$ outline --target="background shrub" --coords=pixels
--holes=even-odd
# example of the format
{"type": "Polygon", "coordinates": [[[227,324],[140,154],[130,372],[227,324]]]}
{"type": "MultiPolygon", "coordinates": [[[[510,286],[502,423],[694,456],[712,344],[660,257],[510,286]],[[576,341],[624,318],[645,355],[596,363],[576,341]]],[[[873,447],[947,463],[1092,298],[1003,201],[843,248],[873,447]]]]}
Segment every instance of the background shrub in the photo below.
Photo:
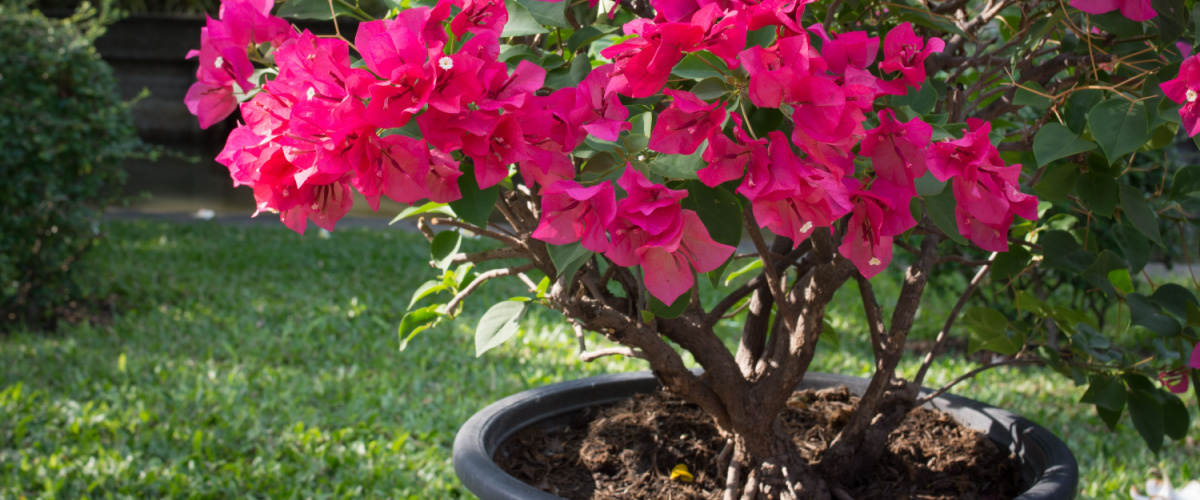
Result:
{"type": "Polygon", "coordinates": [[[103,210],[119,192],[125,178],[118,162],[139,146],[128,103],[121,102],[111,70],[92,47],[110,17],[85,4],[72,18],[53,20],[22,7],[21,2],[0,1],[0,132],[0,238],[0,327],[20,320],[36,327],[52,326],[55,307],[74,297],[78,291],[72,281],[72,264],[97,240],[103,210]]]}

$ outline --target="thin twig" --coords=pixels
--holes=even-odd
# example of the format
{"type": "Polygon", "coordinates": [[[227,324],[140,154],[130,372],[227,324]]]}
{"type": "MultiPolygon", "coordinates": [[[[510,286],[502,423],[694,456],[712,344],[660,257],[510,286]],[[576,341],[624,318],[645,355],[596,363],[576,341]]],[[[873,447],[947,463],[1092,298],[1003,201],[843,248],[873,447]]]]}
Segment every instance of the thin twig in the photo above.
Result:
{"type": "Polygon", "coordinates": [[[956,385],[989,369],[1002,366],[1025,365],[1042,364],[1043,360],[1031,358],[1025,358],[1023,359],[1012,359],[978,367],[957,378],[948,384],[937,390],[921,398],[916,401],[916,406],[921,406],[938,397],[945,393],[956,385]]]}
{"type": "MultiPolygon", "coordinates": [[[[961,310],[987,274],[991,263],[980,268],[948,315],[944,324],[936,339],[935,344],[926,355],[913,381],[916,386],[920,387],[933,361],[940,353],[949,337],[949,332],[961,310]]],[[[993,253],[990,260],[994,260],[997,254],[993,253]]]]}
{"type": "Polygon", "coordinates": [[[510,268],[505,268],[492,270],[482,273],[450,301],[445,308],[446,314],[451,314],[460,303],[475,290],[485,282],[491,279],[515,274],[531,270],[535,268],[534,264],[528,263],[523,265],[510,268]]]}
{"type": "Polygon", "coordinates": [[[446,225],[470,231],[476,234],[500,241],[511,247],[520,248],[522,244],[518,240],[510,236],[479,227],[472,224],[454,219],[442,218],[431,218],[430,223],[434,225],[446,225]]]}
{"type": "Polygon", "coordinates": [[[579,358],[583,361],[590,362],[602,357],[617,355],[641,359],[648,359],[646,355],[642,351],[622,346],[618,346],[587,352],[581,352],[579,358]]]}

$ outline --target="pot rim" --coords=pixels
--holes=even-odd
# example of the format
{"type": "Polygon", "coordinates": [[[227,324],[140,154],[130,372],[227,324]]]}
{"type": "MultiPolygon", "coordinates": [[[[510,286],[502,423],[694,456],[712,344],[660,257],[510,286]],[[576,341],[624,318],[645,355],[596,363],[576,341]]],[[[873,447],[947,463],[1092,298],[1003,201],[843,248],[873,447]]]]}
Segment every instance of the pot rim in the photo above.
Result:
{"type": "MultiPolygon", "coordinates": [[[[468,490],[483,498],[501,500],[562,500],[562,498],[539,490],[504,472],[492,459],[499,446],[516,432],[529,426],[556,419],[562,419],[586,407],[619,401],[633,394],[657,390],[661,387],[649,370],[596,376],[539,387],[511,395],[493,403],[471,417],[457,433],[453,447],[453,463],[456,475],[468,490]]],[[[1066,444],[1046,428],[1011,412],[960,396],[944,394],[924,406],[948,412],[963,425],[982,431],[1002,448],[1007,448],[1016,454],[1021,462],[1022,486],[1027,490],[1013,500],[1069,500],[1075,497],[1079,480],[1078,463],[1066,444]]],[[[821,388],[845,385],[855,394],[862,394],[870,379],[821,373],[808,373],[797,388],[821,388]]]]}

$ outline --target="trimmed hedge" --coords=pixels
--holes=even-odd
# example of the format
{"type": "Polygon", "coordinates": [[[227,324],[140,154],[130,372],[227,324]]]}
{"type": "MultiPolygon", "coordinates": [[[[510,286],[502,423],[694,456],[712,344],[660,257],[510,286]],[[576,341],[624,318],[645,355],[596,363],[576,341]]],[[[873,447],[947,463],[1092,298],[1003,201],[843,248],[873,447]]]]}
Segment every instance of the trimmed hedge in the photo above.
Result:
{"type": "Polygon", "coordinates": [[[111,68],[102,61],[92,45],[110,19],[85,4],[72,18],[56,20],[28,10],[18,3],[4,2],[0,4],[0,131],[0,265],[0,325],[22,321],[34,327],[54,326],[54,309],[79,295],[72,278],[72,265],[97,239],[104,208],[118,196],[125,177],[118,163],[140,146],[129,109],[120,99],[111,68]]]}

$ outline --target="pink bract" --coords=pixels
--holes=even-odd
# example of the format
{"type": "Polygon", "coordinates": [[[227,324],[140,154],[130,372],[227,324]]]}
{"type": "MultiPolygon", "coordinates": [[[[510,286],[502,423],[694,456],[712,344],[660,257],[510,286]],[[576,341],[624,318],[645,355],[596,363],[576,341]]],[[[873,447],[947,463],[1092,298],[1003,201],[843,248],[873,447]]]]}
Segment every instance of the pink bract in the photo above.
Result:
{"type": "Polygon", "coordinates": [[[1151,0],[1071,0],[1070,5],[1075,8],[1091,14],[1101,14],[1120,9],[1122,15],[1131,20],[1141,22],[1154,18],[1157,14],[1153,8],[1151,0]]]}
{"type": "Polygon", "coordinates": [[[1197,103],[1197,97],[1200,93],[1200,56],[1193,56],[1183,60],[1177,77],[1162,83],[1160,86],[1165,95],[1173,101],[1182,104],[1179,110],[1179,114],[1182,120],[1185,132],[1191,137],[1200,132],[1200,110],[1197,103]]]}
{"type": "Polygon", "coordinates": [[[926,42],[914,32],[911,23],[905,22],[888,32],[884,39],[884,60],[879,66],[880,70],[887,72],[901,72],[903,81],[909,86],[919,88],[926,78],[924,62],[933,52],[941,53],[945,46],[945,42],[935,37],[926,42]]]}
{"type": "Polygon", "coordinates": [[[561,245],[580,241],[584,247],[594,252],[603,253],[608,249],[609,241],[606,235],[606,229],[612,222],[615,215],[615,193],[611,184],[606,182],[590,187],[585,187],[573,181],[559,181],[543,190],[542,207],[543,215],[538,227],[532,234],[533,237],[554,245],[561,245]]]}
{"type": "Polygon", "coordinates": [[[669,90],[663,92],[673,98],[672,103],[658,116],[650,137],[648,147],[652,150],[668,154],[692,155],[706,138],[710,131],[719,128],[725,119],[726,113],[721,101],[709,105],[690,92],[669,90]]]}

